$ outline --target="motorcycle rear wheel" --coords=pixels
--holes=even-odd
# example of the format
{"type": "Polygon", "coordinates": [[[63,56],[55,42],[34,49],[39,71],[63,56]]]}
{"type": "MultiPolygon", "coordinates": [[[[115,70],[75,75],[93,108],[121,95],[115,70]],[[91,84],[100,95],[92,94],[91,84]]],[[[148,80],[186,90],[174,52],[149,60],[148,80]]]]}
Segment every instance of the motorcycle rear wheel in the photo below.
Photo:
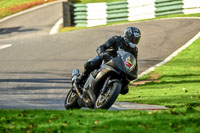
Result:
{"type": "Polygon", "coordinates": [[[94,106],[95,109],[109,109],[115,101],[117,98],[120,92],[121,88],[121,84],[118,82],[113,82],[109,84],[108,87],[107,91],[103,94],[100,94],[97,99],[94,106]]]}
{"type": "Polygon", "coordinates": [[[80,108],[78,104],[78,97],[79,97],[77,93],[72,91],[73,90],[70,90],[67,95],[65,99],[64,105],[66,110],[69,109],[76,109],[80,108]]]}

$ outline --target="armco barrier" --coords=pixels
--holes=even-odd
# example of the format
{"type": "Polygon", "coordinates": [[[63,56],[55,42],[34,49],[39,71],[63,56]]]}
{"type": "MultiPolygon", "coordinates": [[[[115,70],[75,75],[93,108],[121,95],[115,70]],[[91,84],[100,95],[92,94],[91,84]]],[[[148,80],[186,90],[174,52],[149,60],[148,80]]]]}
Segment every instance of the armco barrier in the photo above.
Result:
{"type": "Polygon", "coordinates": [[[184,14],[200,13],[200,0],[183,0],[183,5],[184,3],[183,8],[183,10],[184,14]]]}
{"type": "Polygon", "coordinates": [[[148,19],[155,18],[155,9],[156,11],[155,4],[155,0],[128,0],[128,20],[131,21],[144,19],[148,19]]]}
{"type": "Polygon", "coordinates": [[[107,16],[108,14],[107,19],[107,23],[114,22],[123,21],[127,21],[128,19],[128,3],[127,1],[124,1],[120,2],[115,2],[107,3],[107,10],[106,8],[107,12],[107,16]]]}
{"type": "Polygon", "coordinates": [[[126,0],[126,1],[103,3],[99,3],[79,4],[75,4],[71,7],[73,7],[73,15],[74,25],[77,26],[87,26],[87,27],[99,25],[104,25],[108,23],[122,21],[131,21],[145,19],[149,19],[154,18],[158,16],[170,15],[173,14],[181,14],[200,13],[200,0],[126,0]]]}
{"type": "Polygon", "coordinates": [[[155,2],[156,4],[155,5],[156,9],[155,13],[156,11],[156,16],[161,16],[175,14],[179,14],[183,13],[183,5],[182,0],[177,1],[169,0],[157,0],[155,2]]]}
{"type": "Polygon", "coordinates": [[[74,18],[73,18],[75,26],[83,26],[83,27],[87,26],[87,5],[85,4],[74,4],[73,7],[73,13],[74,17],[73,15],[74,18]]]}
{"type": "Polygon", "coordinates": [[[87,16],[87,23],[88,25],[86,26],[92,26],[101,25],[105,25],[107,22],[107,14],[106,7],[107,9],[106,3],[89,3],[91,4],[87,4],[87,11],[88,9],[87,16]]]}

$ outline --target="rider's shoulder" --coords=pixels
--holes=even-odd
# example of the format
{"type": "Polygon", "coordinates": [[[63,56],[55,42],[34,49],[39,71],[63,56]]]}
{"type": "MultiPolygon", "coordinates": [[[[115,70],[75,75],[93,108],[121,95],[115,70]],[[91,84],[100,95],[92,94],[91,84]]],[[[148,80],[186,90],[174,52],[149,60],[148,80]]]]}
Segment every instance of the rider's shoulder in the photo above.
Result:
{"type": "Polygon", "coordinates": [[[119,41],[123,40],[123,37],[115,35],[116,36],[112,36],[113,39],[117,41],[119,41]]]}
{"type": "Polygon", "coordinates": [[[122,39],[123,37],[116,35],[114,36],[112,36],[112,38],[117,39],[122,39]]]}

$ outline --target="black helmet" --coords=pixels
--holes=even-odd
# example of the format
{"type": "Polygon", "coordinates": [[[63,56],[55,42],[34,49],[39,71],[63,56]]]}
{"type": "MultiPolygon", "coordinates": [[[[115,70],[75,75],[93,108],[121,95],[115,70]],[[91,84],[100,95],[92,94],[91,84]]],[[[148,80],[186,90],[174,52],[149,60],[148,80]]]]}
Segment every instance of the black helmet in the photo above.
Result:
{"type": "Polygon", "coordinates": [[[136,27],[129,27],[125,30],[124,35],[124,39],[127,44],[132,48],[136,47],[136,46],[139,42],[141,35],[141,34],[140,30],[136,27]]]}

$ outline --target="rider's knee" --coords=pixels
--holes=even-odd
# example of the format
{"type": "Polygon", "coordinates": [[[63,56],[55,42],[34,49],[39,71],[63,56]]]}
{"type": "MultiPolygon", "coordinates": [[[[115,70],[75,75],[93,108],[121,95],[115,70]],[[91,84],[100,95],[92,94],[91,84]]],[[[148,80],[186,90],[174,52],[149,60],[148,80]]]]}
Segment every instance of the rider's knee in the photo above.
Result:
{"type": "Polygon", "coordinates": [[[95,69],[99,67],[102,63],[102,62],[101,58],[97,56],[98,57],[93,58],[95,59],[90,59],[84,64],[84,68],[87,69],[95,69]]]}

